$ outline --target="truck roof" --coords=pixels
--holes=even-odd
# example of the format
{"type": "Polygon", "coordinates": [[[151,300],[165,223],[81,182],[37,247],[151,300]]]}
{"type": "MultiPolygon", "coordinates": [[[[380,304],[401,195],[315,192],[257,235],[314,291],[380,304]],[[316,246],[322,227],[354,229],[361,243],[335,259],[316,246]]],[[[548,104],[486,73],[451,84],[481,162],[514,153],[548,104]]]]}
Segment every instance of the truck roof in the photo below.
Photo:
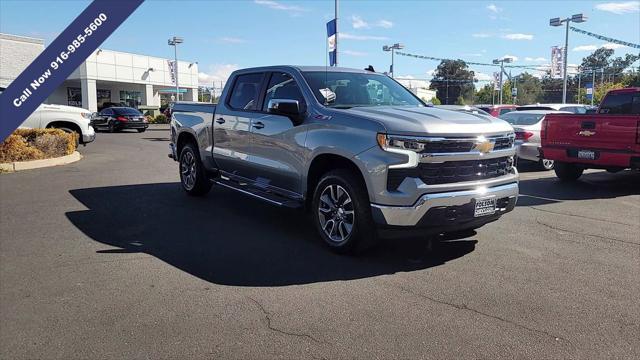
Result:
{"type": "Polygon", "coordinates": [[[361,69],[348,68],[342,67],[316,66],[310,66],[288,65],[274,65],[272,66],[265,66],[261,67],[245,68],[237,70],[235,71],[240,72],[244,72],[267,71],[275,71],[284,69],[293,70],[297,70],[303,72],[322,72],[326,71],[331,72],[341,72],[360,73],[364,73],[371,74],[372,72],[361,69]]]}

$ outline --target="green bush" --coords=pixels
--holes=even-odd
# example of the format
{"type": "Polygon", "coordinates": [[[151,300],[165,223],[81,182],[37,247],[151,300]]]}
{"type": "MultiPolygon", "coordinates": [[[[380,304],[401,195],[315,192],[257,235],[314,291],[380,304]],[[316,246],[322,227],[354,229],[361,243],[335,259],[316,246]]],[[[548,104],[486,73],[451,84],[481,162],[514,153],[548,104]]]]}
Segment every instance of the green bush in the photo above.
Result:
{"type": "Polygon", "coordinates": [[[18,129],[0,144],[0,163],[18,161],[24,161],[58,157],[71,154],[76,150],[77,133],[67,133],[59,129],[18,129]]]}
{"type": "Polygon", "coordinates": [[[152,120],[148,121],[151,123],[156,124],[167,124],[169,123],[169,119],[164,115],[163,114],[159,114],[152,120]]]}

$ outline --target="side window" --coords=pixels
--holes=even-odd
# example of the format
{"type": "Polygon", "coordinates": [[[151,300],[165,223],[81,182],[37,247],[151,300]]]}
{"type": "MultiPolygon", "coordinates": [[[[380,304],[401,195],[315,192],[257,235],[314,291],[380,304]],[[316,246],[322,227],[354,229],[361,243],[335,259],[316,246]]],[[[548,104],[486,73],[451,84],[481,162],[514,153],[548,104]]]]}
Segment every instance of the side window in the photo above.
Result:
{"type": "Polygon", "coordinates": [[[263,111],[267,111],[269,99],[282,99],[297,100],[300,104],[304,103],[304,98],[296,82],[289,74],[283,73],[273,73],[269,82],[266,92],[266,94],[263,106],[263,111]]]}
{"type": "Polygon", "coordinates": [[[558,110],[560,111],[564,111],[573,113],[577,113],[576,108],[577,107],[563,107],[558,110]]]}
{"type": "Polygon", "coordinates": [[[255,73],[253,74],[239,75],[236,80],[228,101],[228,105],[233,109],[238,110],[256,110],[258,99],[258,94],[263,76],[263,73],[255,73]]]}
{"type": "Polygon", "coordinates": [[[512,111],[512,109],[506,108],[505,109],[501,109],[499,114],[502,115],[508,113],[512,111]]]}
{"type": "Polygon", "coordinates": [[[101,115],[108,116],[113,115],[113,110],[109,108],[102,110],[100,114],[101,115]]]}
{"type": "Polygon", "coordinates": [[[616,94],[609,94],[604,98],[603,102],[600,107],[599,113],[604,114],[631,114],[632,106],[632,99],[633,93],[618,93],[616,94]]]}
{"type": "Polygon", "coordinates": [[[638,115],[640,115],[640,94],[635,94],[633,97],[632,105],[631,110],[631,114],[638,115]]]}

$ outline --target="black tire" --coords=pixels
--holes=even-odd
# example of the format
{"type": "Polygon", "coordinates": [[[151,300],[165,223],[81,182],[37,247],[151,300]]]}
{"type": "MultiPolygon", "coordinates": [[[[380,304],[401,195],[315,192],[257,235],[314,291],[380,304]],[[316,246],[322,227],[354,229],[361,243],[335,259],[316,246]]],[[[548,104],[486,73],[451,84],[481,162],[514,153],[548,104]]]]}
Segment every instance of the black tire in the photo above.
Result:
{"type": "Polygon", "coordinates": [[[115,126],[113,122],[109,122],[108,127],[108,132],[111,133],[117,132],[116,131],[116,130],[115,126]]]}
{"type": "Polygon", "coordinates": [[[313,192],[312,211],[313,220],[319,235],[323,241],[332,251],[343,254],[351,254],[365,250],[376,243],[377,237],[376,231],[372,217],[370,203],[366,187],[358,177],[348,170],[344,169],[337,169],[324,174],[321,178],[313,192]]]}
{"type": "Polygon", "coordinates": [[[146,129],[144,128],[139,129],[141,128],[137,129],[138,134],[139,133],[142,133],[146,131],[146,129]]]}
{"type": "Polygon", "coordinates": [[[182,188],[190,195],[195,196],[201,196],[207,194],[210,190],[212,186],[212,182],[207,178],[204,167],[201,162],[197,148],[193,143],[187,143],[183,148],[180,154],[179,161],[179,169],[182,188]]]}
{"type": "Polygon", "coordinates": [[[574,164],[556,162],[555,165],[554,170],[558,178],[563,181],[574,181],[578,179],[583,173],[584,169],[574,164]]]}
{"type": "Polygon", "coordinates": [[[541,170],[553,170],[554,168],[555,162],[552,160],[544,159],[542,159],[538,161],[538,164],[541,170]]]}

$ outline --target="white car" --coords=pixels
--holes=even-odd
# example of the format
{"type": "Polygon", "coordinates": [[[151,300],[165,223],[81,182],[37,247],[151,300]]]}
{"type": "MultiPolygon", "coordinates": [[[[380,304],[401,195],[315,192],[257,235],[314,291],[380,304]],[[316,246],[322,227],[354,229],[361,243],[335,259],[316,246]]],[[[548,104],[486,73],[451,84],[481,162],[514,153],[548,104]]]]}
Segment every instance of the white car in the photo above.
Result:
{"type": "Polygon", "coordinates": [[[553,110],[567,112],[577,114],[586,114],[591,106],[583,104],[560,104],[548,103],[546,104],[535,104],[520,106],[517,109],[517,111],[532,110],[553,110]]]}
{"type": "Polygon", "coordinates": [[[85,144],[94,141],[95,137],[95,132],[93,128],[90,124],[92,113],[88,110],[81,108],[62,105],[42,104],[19,126],[23,128],[58,128],[67,132],[77,132],[79,135],[79,143],[85,144]]]}
{"type": "Polygon", "coordinates": [[[554,166],[554,160],[542,159],[539,156],[539,148],[541,144],[540,132],[542,127],[542,122],[547,114],[553,113],[554,114],[560,113],[571,114],[566,111],[544,110],[520,110],[514,111],[501,115],[500,119],[505,120],[513,126],[516,137],[515,143],[517,148],[516,155],[519,161],[524,160],[538,163],[540,167],[546,170],[552,170],[554,166]]]}

